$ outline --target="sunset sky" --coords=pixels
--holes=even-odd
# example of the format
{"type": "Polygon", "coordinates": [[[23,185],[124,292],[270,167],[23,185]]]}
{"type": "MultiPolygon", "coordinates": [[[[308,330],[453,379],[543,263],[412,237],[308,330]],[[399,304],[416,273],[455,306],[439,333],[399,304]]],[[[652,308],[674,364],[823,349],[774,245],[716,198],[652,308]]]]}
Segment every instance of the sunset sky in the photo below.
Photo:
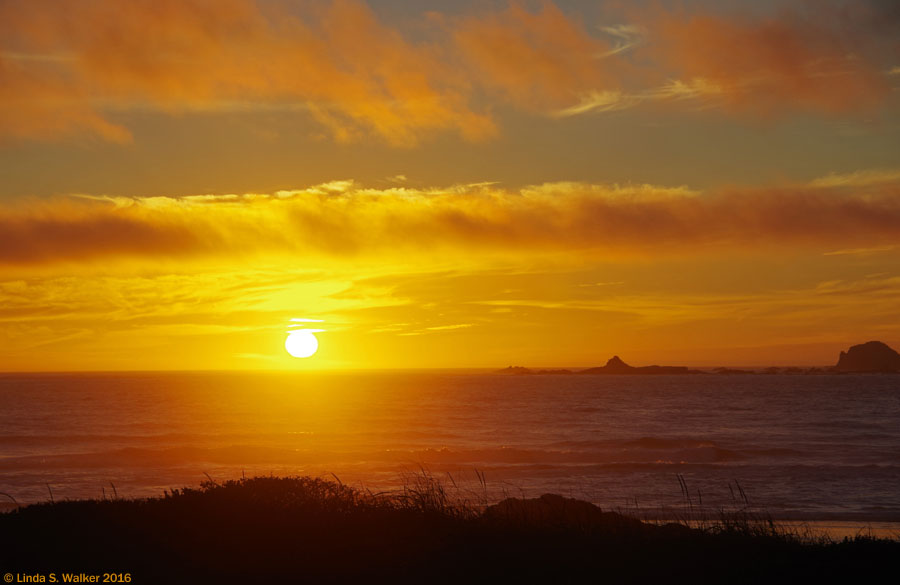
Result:
{"type": "Polygon", "coordinates": [[[599,365],[615,353],[634,365],[829,365],[848,345],[878,339],[900,350],[900,3],[890,0],[621,2],[616,0],[537,2],[294,0],[0,0],[0,371],[412,368],[599,365]],[[283,348],[290,319],[318,319],[319,352],[309,359],[291,358],[283,348]]]}

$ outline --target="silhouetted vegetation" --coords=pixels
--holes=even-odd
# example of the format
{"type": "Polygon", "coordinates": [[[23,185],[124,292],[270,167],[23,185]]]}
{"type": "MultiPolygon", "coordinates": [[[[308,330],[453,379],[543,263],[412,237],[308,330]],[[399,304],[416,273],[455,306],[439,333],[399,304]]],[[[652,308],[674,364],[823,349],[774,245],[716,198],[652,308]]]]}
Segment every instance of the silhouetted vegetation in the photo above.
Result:
{"type": "Polygon", "coordinates": [[[468,492],[443,484],[425,471],[411,475],[402,492],[373,494],[335,481],[306,477],[259,477],[172,491],[159,498],[136,500],[113,498],[36,504],[0,516],[0,570],[23,575],[48,572],[131,573],[133,583],[358,583],[664,583],[796,583],[869,582],[888,571],[900,552],[900,542],[859,537],[838,542],[808,542],[777,528],[774,522],[748,513],[723,513],[719,521],[655,524],[600,509],[588,503],[549,494],[532,500],[511,498],[487,507],[476,490],[468,492]]]}

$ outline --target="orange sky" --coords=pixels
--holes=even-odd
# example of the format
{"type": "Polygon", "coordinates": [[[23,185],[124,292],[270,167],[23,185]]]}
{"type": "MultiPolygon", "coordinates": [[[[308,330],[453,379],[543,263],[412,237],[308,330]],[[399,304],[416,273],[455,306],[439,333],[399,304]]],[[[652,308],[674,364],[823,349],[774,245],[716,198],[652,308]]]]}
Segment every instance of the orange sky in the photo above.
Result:
{"type": "Polygon", "coordinates": [[[0,371],[63,370],[589,366],[618,354],[633,364],[742,365],[830,364],[850,344],[878,339],[900,348],[900,12],[888,2],[824,2],[540,3],[285,1],[10,2],[0,6],[0,371]],[[323,319],[319,353],[305,361],[289,357],[282,345],[291,318],[323,319]]]}

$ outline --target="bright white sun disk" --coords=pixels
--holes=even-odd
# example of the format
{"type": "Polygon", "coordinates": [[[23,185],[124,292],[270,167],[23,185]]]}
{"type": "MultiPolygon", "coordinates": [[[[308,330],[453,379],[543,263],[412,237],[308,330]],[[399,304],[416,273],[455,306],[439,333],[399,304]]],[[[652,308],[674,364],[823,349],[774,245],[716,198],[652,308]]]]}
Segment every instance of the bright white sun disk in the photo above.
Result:
{"type": "Polygon", "coordinates": [[[292,356],[298,358],[306,358],[315,354],[318,348],[318,341],[314,334],[307,330],[297,330],[289,332],[285,342],[285,350],[292,356]]]}

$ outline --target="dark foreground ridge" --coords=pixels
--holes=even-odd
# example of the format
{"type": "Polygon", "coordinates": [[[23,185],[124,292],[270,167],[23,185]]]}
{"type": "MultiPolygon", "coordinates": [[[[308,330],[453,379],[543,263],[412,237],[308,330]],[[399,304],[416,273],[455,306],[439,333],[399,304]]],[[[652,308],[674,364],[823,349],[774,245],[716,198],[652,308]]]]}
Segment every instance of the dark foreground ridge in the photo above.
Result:
{"type": "Polygon", "coordinates": [[[549,494],[530,500],[508,499],[485,509],[450,500],[442,486],[427,475],[403,491],[392,495],[371,494],[323,479],[264,477],[176,490],[158,499],[69,501],[34,505],[0,516],[0,570],[19,576],[120,573],[136,584],[189,583],[485,583],[755,583],[846,583],[881,582],[876,576],[888,574],[900,552],[900,542],[862,538],[838,542],[806,543],[777,531],[774,526],[743,519],[728,519],[703,530],[676,524],[658,526],[597,508],[589,503],[549,494]]]}

